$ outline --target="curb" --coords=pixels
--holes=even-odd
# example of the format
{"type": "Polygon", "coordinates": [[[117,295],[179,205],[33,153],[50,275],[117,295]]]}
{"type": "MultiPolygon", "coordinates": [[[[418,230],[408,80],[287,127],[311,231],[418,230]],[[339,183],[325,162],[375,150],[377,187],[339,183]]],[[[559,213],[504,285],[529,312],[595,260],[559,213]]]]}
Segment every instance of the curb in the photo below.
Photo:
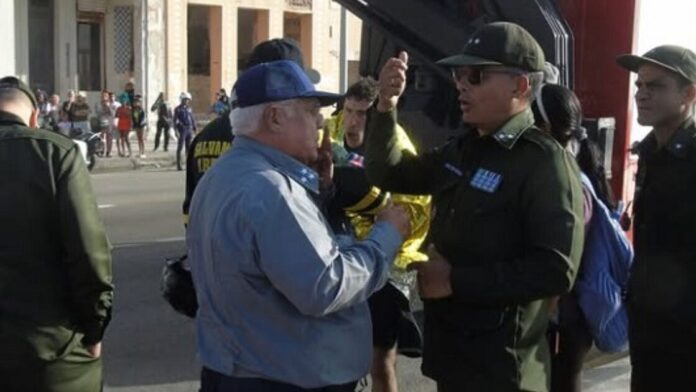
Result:
{"type": "Polygon", "coordinates": [[[155,169],[176,167],[176,160],[174,156],[162,156],[164,157],[143,158],[145,159],[135,158],[124,158],[118,157],[104,158],[98,157],[95,166],[90,173],[103,173],[127,171],[146,169],[155,169]]]}

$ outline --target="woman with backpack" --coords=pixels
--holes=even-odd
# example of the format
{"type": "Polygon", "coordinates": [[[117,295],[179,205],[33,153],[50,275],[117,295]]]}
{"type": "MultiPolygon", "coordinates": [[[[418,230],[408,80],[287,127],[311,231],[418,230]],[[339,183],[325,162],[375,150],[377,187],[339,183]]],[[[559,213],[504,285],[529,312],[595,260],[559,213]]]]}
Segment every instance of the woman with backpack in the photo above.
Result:
{"type": "Polygon", "coordinates": [[[602,335],[613,331],[598,331],[596,320],[598,316],[606,319],[617,317],[614,322],[622,326],[625,310],[612,313],[605,310],[602,296],[620,296],[622,287],[626,282],[627,276],[612,276],[610,260],[617,257],[628,263],[632,262],[632,250],[621,255],[613,255],[606,245],[608,241],[620,241],[619,246],[631,248],[619,226],[607,221],[613,220],[608,212],[617,209],[611,189],[599,160],[598,148],[587,136],[587,132],[582,126],[582,110],[578,97],[570,90],[560,85],[545,84],[538,90],[532,107],[537,127],[548,133],[575,157],[583,177],[583,184],[586,238],[581,265],[576,280],[576,284],[571,292],[559,298],[549,327],[548,338],[552,355],[551,392],[572,392],[581,391],[581,377],[584,360],[594,341],[602,349],[613,351],[617,341],[622,341],[624,337],[610,336],[608,345],[602,335]],[[617,281],[613,292],[598,293],[585,283],[589,280],[603,280],[607,275],[612,282],[617,281]],[[597,232],[606,228],[609,224],[610,232],[602,231],[608,238],[597,238],[597,232]],[[597,299],[594,303],[590,300],[588,310],[587,290],[597,299]]]}

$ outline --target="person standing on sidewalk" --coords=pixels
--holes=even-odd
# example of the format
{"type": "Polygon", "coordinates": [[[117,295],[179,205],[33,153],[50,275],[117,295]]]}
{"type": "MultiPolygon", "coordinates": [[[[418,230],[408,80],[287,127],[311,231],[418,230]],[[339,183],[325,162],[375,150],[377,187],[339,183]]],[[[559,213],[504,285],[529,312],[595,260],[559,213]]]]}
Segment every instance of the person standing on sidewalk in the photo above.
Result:
{"type": "Polygon", "coordinates": [[[73,118],[74,114],[73,106],[75,102],[75,90],[68,90],[66,99],[63,103],[61,107],[61,119],[70,123],[72,129],[72,124],[74,120],[73,118]]]}
{"type": "Polygon", "coordinates": [[[139,158],[146,158],[144,144],[145,130],[147,127],[147,119],[145,111],[142,106],[142,99],[140,95],[136,95],[133,101],[133,105],[131,110],[132,118],[132,123],[133,129],[136,134],[138,145],[139,154],[139,158]]]}
{"type": "Polygon", "coordinates": [[[49,131],[37,129],[37,106],[33,94],[25,83],[13,76],[0,79],[0,214],[6,223],[0,226],[0,391],[99,392],[102,386],[101,340],[110,319],[113,295],[111,247],[99,215],[88,172],[78,146],[73,141],[49,131]]]}
{"type": "Polygon", "coordinates": [[[181,163],[181,151],[185,146],[184,157],[188,157],[189,148],[193,137],[197,128],[195,118],[192,110],[189,105],[192,98],[190,92],[182,92],[180,95],[181,104],[174,109],[174,125],[178,134],[177,155],[176,153],[177,170],[183,170],[181,163]]]}
{"type": "Polygon", "coordinates": [[[121,144],[121,149],[119,152],[119,156],[124,157],[127,149],[128,152],[127,157],[131,157],[132,153],[129,137],[133,124],[133,119],[131,111],[131,107],[127,98],[121,97],[122,101],[121,106],[116,110],[116,115],[118,122],[119,139],[121,144]]]}
{"type": "Polygon", "coordinates": [[[155,143],[153,151],[154,152],[158,150],[162,133],[164,137],[163,150],[167,153],[169,142],[169,133],[172,121],[172,111],[168,103],[164,98],[164,93],[160,92],[155,102],[151,108],[151,112],[157,113],[157,129],[154,143],[155,143]]]}
{"type": "MultiPolygon", "coordinates": [[[[117,152],[119,156],[123,156],[123,148],[122,143],[120,139],[120,133],[118,129],[117,120],[116,114],[118,109],[121,105],[115,98],[114,92],[109,91],[108,100],[108,104],[112,114],[109,130],[112,136],[111,139],[115,140],[117,148],[117,152]]],[[[111,154],[112,146],[107,144],[107,154],[111,154]]]]}
{"type": "Polygon", "coordinates": [[[110,93],[104,89],[101,94],[101,98],[100,102],[95,110],[98,119],[99,131],[106,147],[105,157],[110,157],[113,141],[112,124],[115,114],[109,101],[110,93]]]}
{"type": "Polygon", "coordinates": [[[91,132],[91,125],[89,120],[92,110],[86,100],[85,92],[80,92],[77,96],[76,102],[72,104],[71,108],[72,118],[72,125],[73,131],[78,130],[80,135],[85,134],[91,132]]]}
{"type": "Polygon", "coordinates": [[[654,128],[637,146],[639,158],[634,203],[634,235],[635,257],[629,279],[628,292],[629,338],[632,370],[631,387],[632,392],[675,391],[692,391],[696,390],[696,268],[696,127],[694,120],[694,104],[696,100],[696,54],[690,50],[679,46],[665,45],[654,48],[642,56],[626,54],[617,58],[619,66],[637,74],[635,98],[639,124],[654,128]]]}

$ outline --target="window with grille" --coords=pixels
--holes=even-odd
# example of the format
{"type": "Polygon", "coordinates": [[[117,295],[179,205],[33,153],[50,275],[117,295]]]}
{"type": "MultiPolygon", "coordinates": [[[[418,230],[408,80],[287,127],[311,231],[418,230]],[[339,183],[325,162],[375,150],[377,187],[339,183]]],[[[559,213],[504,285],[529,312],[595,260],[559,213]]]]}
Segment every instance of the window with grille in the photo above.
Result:
{"type": "Polygon", "coordinates": [[[114,9],[114,71],[118,74],[128,74],[133,72],[134,68],[133,26],[133,7],[129,6],[116,6],[114,9]]]}

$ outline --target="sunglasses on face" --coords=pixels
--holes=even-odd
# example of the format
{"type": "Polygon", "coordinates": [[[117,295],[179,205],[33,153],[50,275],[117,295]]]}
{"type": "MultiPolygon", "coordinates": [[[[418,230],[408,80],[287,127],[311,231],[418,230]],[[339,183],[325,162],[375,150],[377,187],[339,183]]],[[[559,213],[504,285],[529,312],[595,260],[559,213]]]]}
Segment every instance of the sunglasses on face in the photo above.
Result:
{"type": "Polygon", "coordinates": [[[507,68],[494,68],[483,66],[473,66],[469,67],[459,67],[451,68],[452,77],[455,83],[462,83],[466,80],[469,85],[476,86],[482,84],[486,74],[505,74],[515,76],[524,75],[524,71],[507,68]]]}

